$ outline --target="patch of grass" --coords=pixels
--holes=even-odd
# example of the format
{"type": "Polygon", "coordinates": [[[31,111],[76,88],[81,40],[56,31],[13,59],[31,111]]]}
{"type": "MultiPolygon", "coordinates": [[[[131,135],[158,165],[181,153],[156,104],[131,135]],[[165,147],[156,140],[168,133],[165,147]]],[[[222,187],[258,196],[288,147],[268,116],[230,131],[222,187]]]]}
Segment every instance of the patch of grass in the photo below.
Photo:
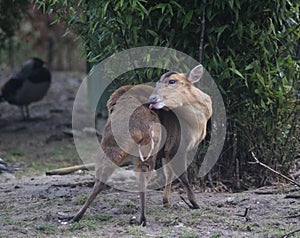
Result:
{"type": "MultiPolygon", "coordinates": [[[[281,237],[292,231],[294,229],[289,230],[282,228],[276,227],[278,228],[274,228],[274,226],[265,226],[267,227],[262,227],[255,230],[256,233],[268,235],[272,234],[271,238],[272,237],[281,237]]],[[[294,236],[290,236],[288,237],[295,238],[299,237],[299,233],[297,234],[292,235],[294,236]]]]}
{"type": "Polygon", "coordinates": [[[191,213],[192,217],[200,217],[204,214],[205,214],[202,210],[198,209],[199,210],[192,210],[191,213]]]}
{"type": "Polygon", "coordinates": [[[112,220],[113,216],[109,214],[98,213],[98,214],[88,215],[87,214],[85,218],[86,220],[95,221],[107,221],[112,220]]]}
{"type": "Polygon", "coordinates": [[[0,210],[3,211],[4,211],[12,207],[13,205],[12,204],[7,202],[3,202],[3,204],[1,201],[0,206],[0,210]]]}
{"type": "Polygon", "coordinates": [[[69,145],[63,145],[65,146],[61,146],[54,149],[49,153],[50,159],[54,160],[58,162],[69,162],[70,160],[74,160],[71,158],[78,158],[77,152],[75,146],[69,145]]]}
{"type": "Polygon", "coordinates": [[[127,228],[128,234],[132,236],[133,237],[138,238],[142,238],[146,237],[144,230],[145,229],[141,226],[128,226],[127,228]]]}
{"type": "Polygon", "coordinates": [[[89,195],[90,194],[81,194],[77,196],[76,197],[75,205],[83,205],[87,199],[89,195]]]}
{"type": "MultiPolygon", "coordinates": [[[[212,208],[207,207],[203,209],[201,209],[191,210],[192,219],[193,218],[197,218],[205,216],[211,218],[216,218],[217,216],[216,211],[211,209],[212,208]]],[[[222,216],[226,215],[224,214],[222,214],[222,216]]],[[[220,215],[221,215],[221,214],[217,214],[220,215]]]]}
{"type": "Polygon", "coordinates": [[[12,217],[9,217],[6,213],[5,215],[1,214],[0,218],[0,222],[2,225],[9,224],[13,224],[14,223],[11,218],[12,217]]]}
{"type": "MultiPolygon", "coordinates": [[[[17,167],[22,167],[26,160],[25,153],[23,151],[19,150],[12,150],[7,152],[3,155],[3,157],[4,161],[8,164],[17,167]]],[[[18,174],[18,172],[15,173],[18,174]]]]}
{"type": "Polygon", "coordinates": [[[75,147],[71,145],[65,145],[56,148],[49,152],[45,152],[41,157],[36,159],[31,159],[25,156],[25,154],[21,151],[13,151],[8,153],[7,158],[7,162],[13,162],[11,163],[17,166],[20,166],[21,170],[14,174],[18,177],[27,176],[36,176],[49,170],[76,165],[82,163],[80,160],[75,147]]]}
{"type": "Polygon", "coordinates": [[[51,234],[56,232],[57,228],[58,227],[54,225],[49,223],[43,223],[45,224],[40,224],[36,226],[36,228],[37,230],[42,232],[46,234],[51,234]]]}
{"type": "Polygon", "coordinates": [[[174,226],[179,224],[179,217],[174,214],[170,214],[168,215],[163,217],[161,221],[160,222],[165,226],[174,226]]]}
{"type": "Polygon", "coordinates": [[[120,200],[117,198],[112,199],[108,198],[104,198],[104,201],[109,203],[112,207],[116,207],[120,204],[120,200]]]}
{"type": "Polygon", "coordinates": [[[197,232],[193,230],[188,230],[186,231],[182,234],[178,237],[180,238],[197,238],[199,237],[197,232]]]}
{"type": "Polygon", "coordinates": [[[13,150],[9,151],[7,155],[10,157],[22,157],[26,154],[22,151],[18,150],[13,150]]]}
{"type": "Polygon", "coordinates": [[[222,237],[222,232],[218,231],[214,231],[211,235],[210,238],[218,238],[222,237]]]}
{"type": "Polygon", "coordinates": [[[70,229],[72,231],[85,229],[86,230],[96,230],[97,227],[99,227],[99,224],[95,224],[95,222],[90,220],[83,219],[83,220],[79,221],[81,222],[76,222],[71,224],[70,229]]]}
{"type": "Polygon", "coordinates": [[[121,205],[121,210],[122,214],[132,214],[137,212],[138,208],[136,204],[131,201],[127,201],[126,203],[121,205]]]}

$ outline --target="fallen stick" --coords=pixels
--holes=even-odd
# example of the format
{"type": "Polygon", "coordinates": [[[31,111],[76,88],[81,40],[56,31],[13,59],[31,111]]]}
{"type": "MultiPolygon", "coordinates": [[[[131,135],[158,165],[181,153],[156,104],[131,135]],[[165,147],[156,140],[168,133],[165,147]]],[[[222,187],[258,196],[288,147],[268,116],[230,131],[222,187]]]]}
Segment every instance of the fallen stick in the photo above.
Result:
{"type": "Polygon", "coordinates": [[[300,214],[295,214],[297,215],[292,215],[284,217],[285,218],[296,218],[300,217],[300,214]]]}
{"type": "Polygon", "coordinates": [[[69,174],[76,171],[81,170],[87,170],[94,169],[95,165],[94,163],[90,163],[90,164],[83,165],[79,165],[63,168],[58,169],[54,170],[48,171],[45,173],[47,176],[56,175],[64,175],[69,174]]]}
{"type": "Polygon", "coordinates": [[[262,166],[267,169],[283,178],[296,185],[300,187],[300,184],[284,175],[273,169],[267,165],[263,163],[258,160],[253,152],[251,152],[253,159],[254,157],[255,162],[247,162],[250,164],[258,164],[262,166]]]}
{"type": "Polygon", "coordinates": [[[300,232],[300,229],[298,229],[282,236],[281,238],[286,238],[291,236],[295,234],[296,233],[300,232]]]}
{"type": "Polygon", "coordinates": [[[291,195],[286,195],[285,198],[288,199],[300,199],[300,195],[290,194],[291,195]]]}

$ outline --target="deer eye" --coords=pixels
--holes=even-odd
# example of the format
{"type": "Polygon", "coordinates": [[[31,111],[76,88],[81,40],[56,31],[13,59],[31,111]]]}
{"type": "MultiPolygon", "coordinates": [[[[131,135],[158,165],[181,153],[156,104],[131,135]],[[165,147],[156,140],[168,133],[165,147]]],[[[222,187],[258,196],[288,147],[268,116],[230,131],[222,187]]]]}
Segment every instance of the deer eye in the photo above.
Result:
{"type": "Polygon", "coordinates": [[[169,84],[175,84],[176,82],[176,80],[175,79],[171,79],[170,81],[169,79],[169,84]]]}

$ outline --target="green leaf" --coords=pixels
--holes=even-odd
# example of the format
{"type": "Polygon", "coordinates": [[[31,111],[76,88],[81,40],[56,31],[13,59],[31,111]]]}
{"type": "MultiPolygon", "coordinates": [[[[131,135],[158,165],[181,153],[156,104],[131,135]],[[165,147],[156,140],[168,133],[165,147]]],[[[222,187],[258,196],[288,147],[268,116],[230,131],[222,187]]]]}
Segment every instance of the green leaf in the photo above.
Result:
{"type": "Polygon", "coordinates": [[[170,1],[171,4],[175,5],[178,9],[179,11],[183,11],[185,14],[185,10],[184,7],[177,2],[175,1],[170,1]]]}
{"type": "Polygon", "coordinates": [[[245,78],[241,72],[234,68],[229,68],[233,73],[237,75],[241,78],[245,79],[245,78]]]}
{"type": "Polygon", "coordinates": [[[265,102],[261,99],[260,103],[262,108],[265,109],[267,108],[265,102]]]}
{"type": "Polygon", "coordinates": [[[159,35],[154,31],[149,29],[146,31],[150,33],[149,34],[153,36],[153,37],[157,37],[159,35]]]}
{"type": "Polygon", "coordinates": [[[144,16],[149,14],[148,13],[148,12],[144,6],[139,2],[137,2],[138,8],[139,6],[140,15],[142,19],[143,20],[144,20],[144,16]]]}
{"type": "Polygon", "coordinates": [[[126,18],[126,23],[128,28],[131,28],[133,20],[132,17],[132,15],[127,15],[126,18]]]}
{"type": "Polygon", "coordinates": [[[164,17],[162,16],[158,19],[157,24],[157,29],[159,30],[163,21],[164,21],[164,17]]]}
{"type": "Polygon", "coordinates": [[[254,62],[252,62],[248,65],[245,67],[246,72],[247,71],[255,68],[257,63],[255,60],[254,62]]]}
{"type": "Polygon", "coordinates": [[[186,26],[190,23],[193,16],[193,10],[190,10],[185,17],[183,24],[183,25],[182,29],[186,28],[186,26]]]}
{"type": "Polygon", "coordinates": [[[172,17],[174,14],[173,9],[171,5],[172,4],[167,4],[168,9],[172,17]]]}
{"type": "Polygon", "coordinates": [[[110,1],[107,1],[104,5],[102,9],[102,16],[105,16],[108,8],[108,6],[110,3],[110,1]]]}
{"type": "Polygon", "coordinates": [[[220,27],[218,27],[216,31],[218,32],[217,36],[217,40],[219,40],[221,35],[225,30],[225,29],[229,27],[228,25],[224,25],[220,27]]]}
{"type": "Polygon", "coordinates": [[[162,3],[160,3],[157,5],[156,6],[157,9],[161,9],[161,13],[163,14],[167,5],[168,4],[162,3]]]}

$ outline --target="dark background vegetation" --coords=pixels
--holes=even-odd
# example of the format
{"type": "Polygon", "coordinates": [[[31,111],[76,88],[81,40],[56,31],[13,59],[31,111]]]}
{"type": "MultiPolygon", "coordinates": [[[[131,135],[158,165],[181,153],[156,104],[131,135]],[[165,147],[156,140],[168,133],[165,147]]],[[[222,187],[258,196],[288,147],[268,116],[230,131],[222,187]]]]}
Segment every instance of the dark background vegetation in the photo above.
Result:
{"type": "Polygon", "coordinates": [[[52,24],[55,19],[54,15],[45,14],[34,6],[33,2],[29,0],[22,0],[18,1],[12,0],[1,0],[0,7],[0,60],[2,68],[8,66],[14,70],[21,65],[28,56],[36,56],[41,58],[46,62],[48,67],[54,70],[81,71],[85,71],[84,49],[82,51],[80,38],[70,31],[67,35],[64,23],[52,24]]]}
{"type": "MultiPolygon", "coordinates": [[[[55,0],[17,1],[5,0],[0,5],[0,20],[1,60],[8,55],[12,64],[14,54],[12,44],[22,44],[16,34],[24,18],[36,14],[47,20],[41,41],[44,56],[54,68],[64,67],[70,69],[75,65],[74,58],[80,61],[86,57],[88,70],[94,64],[117,52],[139,46],[161,46],[173,48],[183,52],[199,60],[211,74],[223,96],[227,115],[227,133],[224,148],[218,163],[210,174],[207,180],[213,183],[220,181],[233,189],[246,189],[253,186],[263,186],[273,181],[274,177],[263,168],[249,163],[253,160],[251,152],[255,153],[260,160],[282,173],[287,175],[299,155],[299,86],[300,82],[299,11],[300,5],[298,1],[274,0],[258,1],[249,0],[205,1],[191,0],[187,1],[179,0],[168,1],[122,0],[79,0],[75,1],[55,0]],[[59,56],[53,55],[55,38],[63,35],[64,26],[67,34],[62,38],[59,52],[63,52],[59,56]],[[81,58],[72,56],[74,50],[79,44],[82,48],[81,58]],[[41,11],[47,14],[42,16],[41,11]]],[[[131,84],[157,80],[161,70],[141,69],[122,76],[116,84],[131,84]]],[[[190,169],[194,183],[200,183],[197,174],[198,165],[196,161],[190,169]]],[[[204,153],[199,148],[198,162],[204,153]]],[[[29,29],[27,37],[34,39],[29,29]]],[[[32,26],[38,21],[33,20],[32,26]]]]}

